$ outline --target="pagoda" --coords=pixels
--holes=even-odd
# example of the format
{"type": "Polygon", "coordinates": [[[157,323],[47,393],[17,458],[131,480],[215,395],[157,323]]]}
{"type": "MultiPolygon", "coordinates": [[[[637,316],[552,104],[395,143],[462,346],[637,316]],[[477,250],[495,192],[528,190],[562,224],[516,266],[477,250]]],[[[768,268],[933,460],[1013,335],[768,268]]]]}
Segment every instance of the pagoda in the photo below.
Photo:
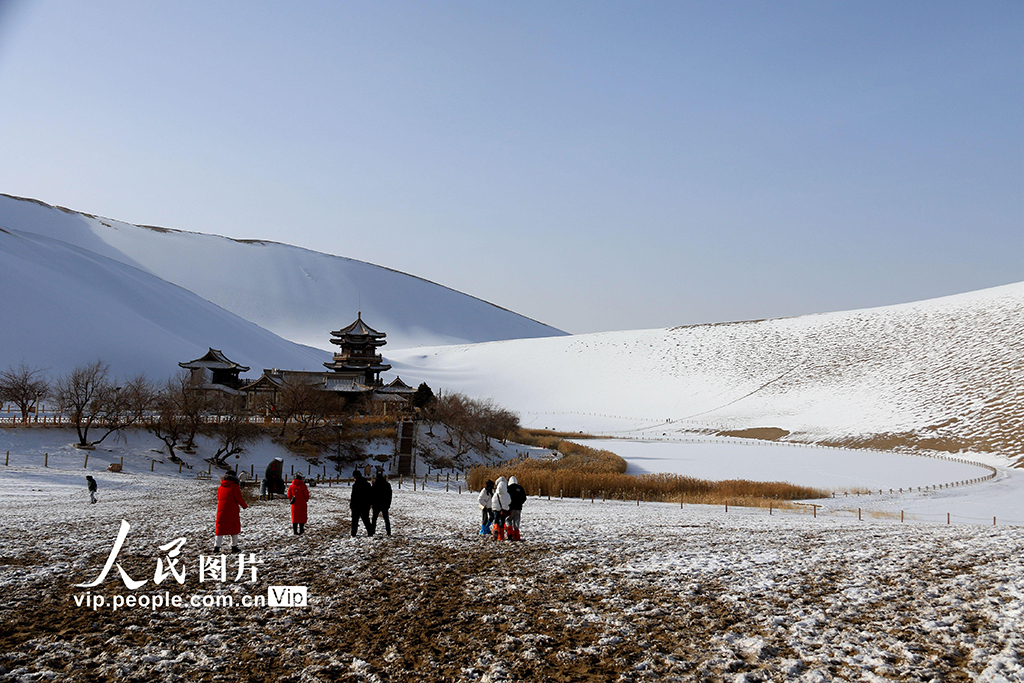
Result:
{"type": "Polygon", "coordinates": [[[339,351],[334,354],[332,362],[324,363],[325,367],[334,372],[343,375],[358,377],[366,387],[381,387],[380,373],[391,369],[390,365],[384,363],[382,356],[376,351],[387,343],[384,338],[386,334],[372,329],[361,320],[361,312],[358,312],[356,321],[344,328],[337,331],[332,331],[330,342],[340,347],[339,351]]]}

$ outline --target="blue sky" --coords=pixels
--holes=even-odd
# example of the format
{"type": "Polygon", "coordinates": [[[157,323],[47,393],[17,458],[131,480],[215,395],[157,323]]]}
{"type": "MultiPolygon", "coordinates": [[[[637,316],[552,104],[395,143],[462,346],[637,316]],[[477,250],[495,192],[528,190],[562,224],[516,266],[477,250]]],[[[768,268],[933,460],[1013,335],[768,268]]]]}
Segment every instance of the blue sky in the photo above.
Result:
{"type": "Polygon", "coordinates": [[[793,315],[904,302],[1024,280],[1024,3],[872,2],[453,2],[279,2],[0,0],[0,191],[128,221],[247,238],[272,239],[384,265],[431,279],[575,333],[793,315]]]}

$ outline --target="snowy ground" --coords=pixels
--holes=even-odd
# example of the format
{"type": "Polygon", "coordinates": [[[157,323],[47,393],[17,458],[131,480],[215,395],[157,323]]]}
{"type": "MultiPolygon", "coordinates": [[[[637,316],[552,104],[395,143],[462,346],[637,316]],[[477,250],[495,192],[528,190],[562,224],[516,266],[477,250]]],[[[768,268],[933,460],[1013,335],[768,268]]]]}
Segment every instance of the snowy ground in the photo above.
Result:
{"type": "MultiPolygon", "coordinates": [[[[0,680],[245,680],[260,681],[397,680],[462,681],[617,680],[804,681],[861,680],[1024,681],[1024,528],[953,518],[951,526],[919,515],[856,515],[856,509],[905,508],[924,493],[828,499],[816,518],[805,513],[665,504],[531,499],[526,507],[522,544],[498,543],[479,537],[475,497],[442,480],[424,490],[395,489],[394,537],[349,538],[348,487],[314,487],[307,535],[292,537],[285,501],[255,501],[243,514],[242,557],[257,562],[257,582],[235,581],[236,558],[225,581],[198,581],[198,558],[210,552],[217,483],[175,473],[149,474],[141,444],[122,444],[127,473],[108,473],[100,469],[122,455],[101,450],[90,455],[89,469],[100,482],[100,504],[88,505],[79,452],[48,447],[45,439],[65,439],[58,430],[0,430],[0,435],[36,442],[0,473],[6,495],[0,559],[0,680]],[[132,592],[114,570],[96,588],[75,587],[94,580],[109,555],[122,519],[132,526],[117,560],[132,579],[149,581],[132,592]],[[242,601],[267,598],[269,586],[306,586],[308,607],[244,606],[242,601]],[[180,537],[184,582],[153,583],[157,560],[167,561],[169,552],[158,548],[180,537]],[[111,608],[115,597],[153,600],[158,595],[181,599],[181,606],[111,608]],[[34,461],[42,447],[53,448],[47,468],[34,461]],[[230,595],[234,605],[201,605],[230,595]],[[93,610],[96,595],[107,603],[93,610]]],[[[992,483],[933,492],[981,502],[1000,486],[1019,492],[1017,480],[1003,474],[992,483]]]]}
{"type": "Polygon", "coordinates": [[[473,496],[434,484],[425,491],[395,490],[394,537],[348,538],[347,488],[314,488],[307,535],[291,536],[286,502],[256,502],[242,513],[244,558],[257,560],[257,582],[234,581],[234,559],[226,582],[197,582],[198,555],[210,552],[216,483],[130,473],[125,487],[103,492],[101,503],[91,507],[82,488],[46,487],[36,497],[8,497],[0,561],[0,588],[5,592],[0,631],[0,676],[5,680],[432,680],[437,681],[642,680],[783,681],[869,680],[1016,681],[1024,678],[1024,555],[1024,531],[1018,528],[928,524],[829,517],[662,504],[531,499],[526,507],[522,544],[492,542],[476,535],[478,513],[473,496]],[[74,586],[94,580],[108,556],[122,518],[132,526],[118,560],[131,578],[149,583],[130,592],[114,572],[93,589],[74,586]],[[265,595],[269,586],[307,586],[309,606],[292,608],[244,607],[241,600],[265,595]],[[152,583],[156,560],[169,554],[158,547],[182,536],[183,586],[170,577],[159,588],[152,583]],[[180,608],[112,607],[114,597],[165,595],[183,599],[180,608]],[[234,606],[189,606],[218,596],[232,596],[234,606]],[[106,606],[77,605],[87,595],[105,597],[106,606]]]}

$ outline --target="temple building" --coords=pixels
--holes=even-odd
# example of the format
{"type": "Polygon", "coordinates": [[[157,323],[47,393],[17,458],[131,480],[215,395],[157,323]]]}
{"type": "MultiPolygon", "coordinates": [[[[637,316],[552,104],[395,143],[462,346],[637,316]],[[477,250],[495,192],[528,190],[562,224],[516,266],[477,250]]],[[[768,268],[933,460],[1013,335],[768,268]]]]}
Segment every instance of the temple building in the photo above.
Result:
{"type": "Polygon", "coordinates": [[[340,347],[339,351],[335,352],[332,362],[324,363],[325,367],[334,372],[334,381],[350,378],[367,387],[381,387],[380,373],[388,370],[392,367],[384,362],[378,349],[387,343],[384,338],[386,334],[372,329],[362,321],[360,310],[355,321],[346,327],[332,332],[330,342],[340,347]]]}
{"type": "Polygon", "coordinates": [[[239,396],[244,394],[246,409],[259,413],[276,405],[279,394],[290,385],[307,385],[349,401],[361,399],[393,405],[400,408],[407,406],[415,390],[397,378],[385,385],[379,375],[392,367],[383,361],[379,349],[386,344],[385,333],[374,330],[363,321],[359,312],[355,321],[346,327],[332,332],[330,342],[340,348],[333,355],[332,361],[324,363],[327,370],[322,372],[274,369],[264,369],[260,377],[253,381],[247,381],[238,374],[250,369],[228,359],[220,350],[210,348],[207,354],[200,358],[178,365],[191,371],[193,385],[204,390],[239,396]]]}
{"type": "Polygon", "coordinates": [[[238,374],[248,371],[249,367],[241,365],[227,358],[222,351],[211,347],[204,356],[188,362],[180,362],[178,366],[191,371],[191,386],[208,391],[221,391],[225,393],[238,394],[245,382],[238,374]]]}

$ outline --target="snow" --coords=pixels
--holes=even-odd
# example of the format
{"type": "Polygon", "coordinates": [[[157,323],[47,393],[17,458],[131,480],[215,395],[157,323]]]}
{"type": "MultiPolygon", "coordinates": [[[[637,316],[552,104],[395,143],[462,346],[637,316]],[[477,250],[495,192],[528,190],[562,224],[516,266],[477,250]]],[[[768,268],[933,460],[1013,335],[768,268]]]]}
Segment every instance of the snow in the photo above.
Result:
{"type": "Polygon", "coordinates": [[[223,349],[233,360],[256,369],[285,366],[316,371],[330,356],[322,351],[292,343],[224,310],[186,290],[124,264],[68,244],[31,233],[4,230],[0,232],[0,290],[8,293],[4,302],[5,323],[0,326],[0,369],[23,363],[47,369],[51,377],[102,358],[118,377],[144,373],[154,380],[180,372],[177,363],[202,356],[210,346],[223,349]]]}
{"type": "MultiPolygon", "coordinates": [[[[352,321],[360,298],[367,323],[389,334],[385,357],[406,382],[488,398],[520,412],[525,426],[597,433],[607,438],[590,443],[625,456],[631,472],[675,472],[704,478],[778,480],[833,489],[836,495],[790,511],[628,502],[531,499],[525,513],[524,544],[497,544],[478,537],[476,498],[445,482],[395,491],[394,538],[348,539],[347,487],[314,487],[309,535],[292,537],[285,502],[257,501],[243,513],[243,550],[260,555],[259,584],[170,586],[176,594],[249,596],[275,585],[309,586],[309,608],[232,610],[214,607],[112,612],[76,608],[74,585],[95,576],[123,518],[133,525],[122,559],[127,572],[143,577],[166,541],[184,535],[189,563],[210,549],[217,482],[197,478],[213,446],[204,439],[179,471],[145,432],[132,432],[85,455],[68,429],[0,429],[4,523],[0,556],[1,678],[12,680],[81,679],[448,680],[879,680],[1024,681],[1024,474],[1010,466],[1023,454],[1024,283],[912,304],[778,320],[572,336],[427,281],[379,267],[283,245],[143,228],[0,195],[0,277],[8,323],[0,327],[0,367],[24,361],[57,372],[103,357],[119,375],[142,371],[158,378],[212,346],[251,367],[319,368],[326,350],[329,331],[352,321]],[[774,427],[787,433],[775,442],[713,436],[719,431],[774,427]],[[88,505],[84,473],[97,477],[100,504],[88,505]],[[808,448],[808,444],[855,444],[885,448],[808,448]],[[400,349],[405,346],[489,340],[479,344],[400,349]]],[[[273,456],[312,475],[314,466],[267,440],[232,464],[260,474],[273,456]]],[[[528,449],[510,445],[470,459],[486,463],[528,449]]],[[[124,594],[113,573],[102,591],[124,594]]]]}
{"type": "MultiPolygon", "coordinates": [[[[214,304],[293,342],[331,351],[330,332],[351,323],[360,310],[369,325],[388,334],[388,349],[439,344],[476,342],[523,337],[564,335],[560,330],[435,283],[385,267],[272,242],[234,240],[218,236],[164,229],[153,229],[56,208],[36,201],[0,195],[0,227],[44,236],[133,267],[181,287],[214,304]]],[[[19,319],[23,325],[36,326],[46,309],[40,309],[36,315],[19,319]]],[[[36,277],[26,277],[16,291],[33,291],[36,277]]],[[[284,367],[289,358],[285,357],[264,367],[284,367]]],[[[225,344],[222,349],[232,358],[233,344],[225,344]]]]}
{"type": "MultiPolygon", "coordinates": [[[[844,516],[702,506],[531,498],[524,509],[523,544],[497,543],[479,536],[475,496],[431,484],[427,489],[396,488],[392,516],[394,537],[348,538],[348,488],[313,487],[307,535],[292,536],[285,501],[256,501],[242,513],[242,550],[256,555],[258,582],[197,583],[197,556],[210,552],[216,482],[130,472],[100,480],[101,503],[89,506],[84,485],[68,489],[60,474],[38,496],[5,497],[4,545],[0,552],[0,586],[7,597],[0,609],[10,646],[0,658],[0,675],[15,681],[70,677],[76,672],[138,680],[251,680],[256,677],[281,680],[543,680],[589,676],[607,680],[973,680],[992,683],[1023,679],[1024,530],[1014,527],[916,522],[844,516]],[[133,595],[181,594],[185,606],[158,609],[77,607],[74,601],[105,561],[122,518],[132,526],[119,560],[131,577],[150,581],[133,595]],[[265,594],[269,585],[307,586],[308,608],[188,606],[190,596],[244,597],[265,594]],[[157,546],[183,535],[184,584],[152,585],[157,546]]],[[[114,572],[90,593],[108,598],[128,593],[114,572]]],[[[4,490],[38,484],[7,478],[4,490]]]]}
{"type": "Polygon", "coordinates": [[[905,445],[945,444],[949,450],[981,450],[1002,455],[1005,463],[1024,454],[1024,382],[1020,382],[1020,360],[1024,355],[1024,282],[966,294],[895,306],[784,319],[666,329],[616,332],[396,351],[389,356],[395,370],[409,383],[425,381],[435,388],[488,397],[520,413],[526,426],[630,436],[678,437],[724,430],[772,427],[788,431],[787,440],[839,444],[894,441],[905,445]]]}

